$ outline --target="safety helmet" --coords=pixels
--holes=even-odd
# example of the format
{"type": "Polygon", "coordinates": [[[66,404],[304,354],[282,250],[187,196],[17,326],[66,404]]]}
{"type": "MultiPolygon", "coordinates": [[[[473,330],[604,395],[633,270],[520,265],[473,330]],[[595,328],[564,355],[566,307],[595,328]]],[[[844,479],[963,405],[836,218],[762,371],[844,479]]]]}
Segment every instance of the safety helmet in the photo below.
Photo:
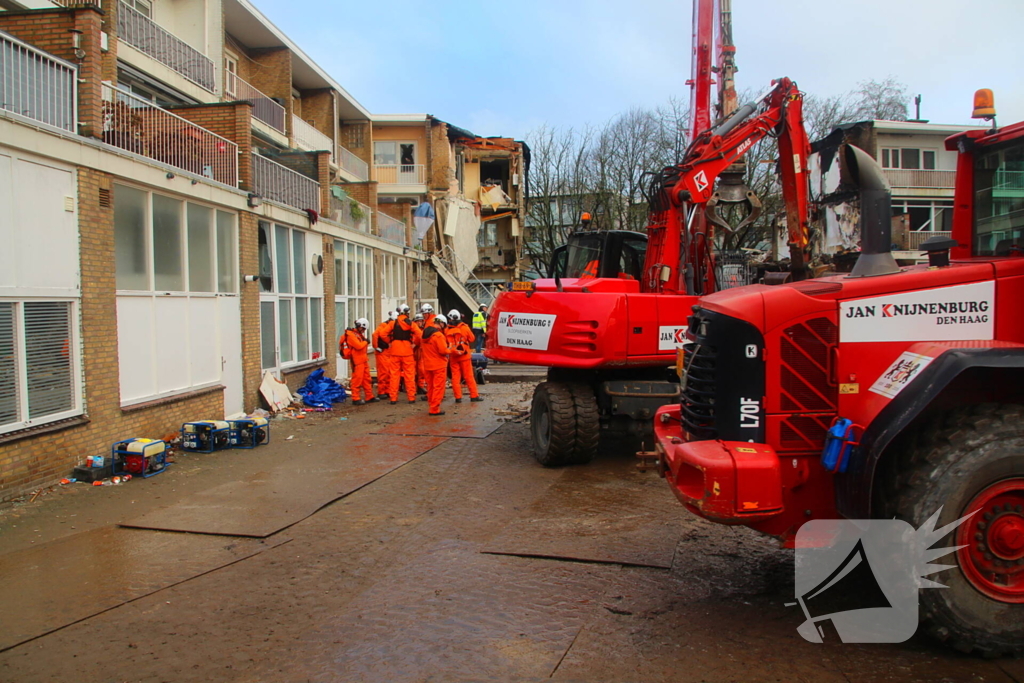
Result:
{"type": "Polygon", "coordinates": [[[364,329],[368,328],[369,322],[366,318],[360,318],[355,320],[355,327],[364,329]]]}
{"type": "Polygon", "coordinates": [[[447,315],[448,319],[454,322],[458,322],[461,318],[461,314],[456,309],[452,309],[447,315]]]}
{"type": "Polygon", "coordinates": [[[387,319],[385,322],[389,321],[393,321],[397,319],[399,314],[395,311],[389,311],[387,319]]]}
{"type": "Polygon", "coordinates": [[[481,304],[479,308],[480,311],[482,311],[488,308],[487,304],[481,304]]]}
{"type": "Polygon", "coordinates": [[[443,315],[439,314],[435,316],[434,321],[436,323],[441,323],[447,325],[448,321],[446,317],[443,315]]]}
{"type": "Polygon", "coordinates": [[[409,306],[405,304],[401,304],[398,308],[397,310],[398,314],[408,314],[410,310],[409,306]]]}
{"type": "Polygon", "coordinates": [[[413,318],[414,323],[415,322],[420,322],[424,320],[424,316],[420,313],[416,313],[413,318]]]}
{"type": "Polygon", "coordinates": [[[421,312],[425,313],[423,314],[429,313],[433,311],[433,309],[432,305],[428,303],[424,303],[421,307],[421,312]]]}

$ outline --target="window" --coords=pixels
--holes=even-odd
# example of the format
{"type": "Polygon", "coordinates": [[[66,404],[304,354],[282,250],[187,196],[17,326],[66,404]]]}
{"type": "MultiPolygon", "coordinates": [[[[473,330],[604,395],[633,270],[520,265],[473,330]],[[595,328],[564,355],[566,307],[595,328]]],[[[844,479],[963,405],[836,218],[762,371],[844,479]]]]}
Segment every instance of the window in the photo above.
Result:
{"type": "Polygon", "coordinates": [[[122,2],[147,17],[152,18],[152,0],[122,0],[122,2]]]}
{"type": "Polygon", "coordinates": [[[82,412],[76,350],[78,343],[75,332],[75,303],[70,301],[0,301],[0,434],[73,416],[82,412]]]}
{"type": "Polygon", "coordinates": [[[883,148],[881,152],[883,168],[917,170],[921,169],[928,170],[936,170],[936,152],[932,150],[922,150],[914,148],[883,148]]]}
{"type": "Polygon", "coordinates": [[[261,361],[264,369],[271,369],[321,358],[323,354],[322,296],[312,296],[322,290],[319,277],[307,272],[315,242],[315,236],[301,230],[260,220],[258,242],[260,255],[261,293],[261,361]]]}
{"type": "Polygon", "coordinates": [[[406,166],[416,164],[416,144],[412,142],[378,141],[374,143],[374,163],[381,165],[401,165],[406,166]]]}
{"type": "Polygon", "coordinates": [[[1016,141],[998,148],[978,154],[974,163],[974,211],[975,233],[974,255],[982,256],[1007,256],[1014,252],[1012,248],[1024,246],[1024,144],[1016,141]]]}
{"type": "Polygon", "coordinates": [[[371,329],[376,318],[373,305],[374,287],[373,256],[371,248],[339,240],[335,240],[334,246],[335,288],[335,339],[339,338],[346,328],[350,327],[355,319],[365,318],[371,322],[371,329]]]}
{"type": "Polygon", "coordinates": [[[406,265],[406,260],[400,257],[386,254],[382,258],[382,264],[384,269],[383,278],[383,297],[387,299],[400,299],[404,300],[407,294],[406,265]]]}
{"type": "Polygon", "coordinates": [[[226,95],[233,97],[237,96],[237,87],[238,61],[236,56],[225,51],[224,63],[225,69],[225,80],[224,87],[226,95]]]}
{"type": "Polygon", "coordinates": [[[497,222],[485,222],[478,231],[477,240],[477,246],[481,249],[491,247],[498,246],[497,222]]]}
{"type": "Polygon", "coordinates": [[[893,216],[908,215],[910,219],[909,226],[910,231],[950,231],[952,227],[952,212],[953,202],[940,200],[893,200],[892,205],[893,216]]]}

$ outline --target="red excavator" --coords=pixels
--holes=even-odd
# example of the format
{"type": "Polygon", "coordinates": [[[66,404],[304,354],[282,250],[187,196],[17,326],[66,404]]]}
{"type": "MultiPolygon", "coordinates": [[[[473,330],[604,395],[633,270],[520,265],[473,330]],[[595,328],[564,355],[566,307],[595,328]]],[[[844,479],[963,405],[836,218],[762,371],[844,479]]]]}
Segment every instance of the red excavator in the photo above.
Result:
{"type": "Polygon", "coordinates": [[[729,0],[719,2],[716,32],[714,0],[695,0],[693,73],[691,99],[693,139],[681,162],[659,172],[652,183],[647,233],[590,229],[587,223],[554,253],[547,278],[516,284],[497,298],[490,314],[486,354],[492,360],[548,367],[548,379],[535,388],[530,417],[535,458],[547,466],[588,462],[595,455],[602,432],[635,433],[651,442],[652,418],[659,406],[678,399],[680,385],[670,367],[675,361],[691,309],[699,297],[725,288],[725,272],[714,253],[715,229],[740,229],[758,216],[760,203],[744,184],[743,154],[766,135],[779,138],[779,173],[785,197],[793,279],[801,278],[808,256],[808,185],[805,165],[809,147],[802,121],[802,96],[795,83],[784,77],[774,82],[768,93],[737,109],[733,81],[735,48],[731,45],[729,0]],[[717,45],[720,123],[711,127],[710,100],[713,51],[717,45]],[[735,226],[730,226],[718,211],[728,204],[747,204],[749,213],[735,226]]]}
{"type": "MultiPolygon", "coordinates": [[[[948,137],[945,149],[958,152],[951,238],[936,236],[922,244],[930,263],[900,269],[890,253],[890,198],[887,180],[875,160],[851,145],[843,149],[841,170],[845,186],[860,191],[862,252],[851,274],[771,287],[752,285],[704,296],[690,318],[681,372],[682,400],[659,411],[655,423],[659,468],[686,509],[714,522],[745,525],[774,536],[791,547],[802,524],[817,519],[900,518],[920,529],[933,514],[938,516],[934,529],[965,519],[939,543],[952,553],[939,561],[952,566],[932,577],[946,588],[919,591],[924,630],[960,650],[992,656],[1024,652],[1024,315],[1024,122],[1000,128],[971,130],[948,137]]],[[[974,117],[995,119],[991,91],[978,91],[974,117]]]]}

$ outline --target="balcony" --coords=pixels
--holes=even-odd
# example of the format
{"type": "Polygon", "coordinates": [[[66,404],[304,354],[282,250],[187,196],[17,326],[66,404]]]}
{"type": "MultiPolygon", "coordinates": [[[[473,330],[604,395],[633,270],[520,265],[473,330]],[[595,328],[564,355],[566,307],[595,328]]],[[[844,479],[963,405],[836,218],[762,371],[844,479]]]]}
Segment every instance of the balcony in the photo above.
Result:
{"type": "Polygon", "coordinates": [[[406,246],[406,225],[400,221],[389,216],[381,212],[377,212],[377,231],[380,238],[386,241],[404,246],[406,246]]]}
{"type": "Polygon", "coordinates": [[[346,171],[355,177],[360,181],[368,181],[370,177],[369,174],[369,167],[366,161],[362,160],[349,150],[340,145],[336,145],[335,159],[342,170],[346,171]]]}
{"type": "Polygon", "coordinates": [[[333,185],[331,196],[331,210],[329,218],[350,229],[366,233],[370,233],[371,219],[373,212],[368,206],[346,196],[341,192],[342,197],[334,193],[341,188],[333,185]]]}
{"type": "Polygon", "coordinates": [[[315,128],[299,116],[292,114],[292,127],[293,147],[307,151],[331,151],[333,156],[333,151],[335,146],[333,140],[329,137],[315,128]]]}
{"type": "Polygon", "coordinates": [[[248,101],[253,105],[253,117],[280,132],[286,134],[285,120],[286,116],[285,108],[239,77],[233,72],[225,71],[225,95],[233,100],[248,101]]]}
{"type": "Polygon", "coordinates": [[[76,114],[77,90],[76,68],[71,64],[40,51],[7,34],[0,33],[0,108],[73,133],[77,133],[76,114]]]}
{"type": "Polygon", "coordinates": [[[954,189],[956,172],[952,170],[894,169],[884,169],[884,173],[890,184],[895,189],[954,189]]]}
{"type": "Polygon", "coordinates": [[[942,237],[949,238],[953,235],[951,231],[933,231],[922,230],[918,231],[911,231],[906,233],[904,248],[908,251],[919,251],[922,243],[927,240],[933,237],[942,237]]]}
{"type": "Polygon", "coordinates": [[[236,187],[238,183],[238,150],[236,144],[133,94],[116,89],[108,82],[102,86],[103,142],[161,162],[185,171],[236,187]]]}
{"type": "Polygon", "coordinates": [[[252,155],[253,171],[253,184],[255,192],[263,198],[285,204],[301,210],[312,209],[320,212],[320,185],[317,181],[258,154],[253,151],[252,155]]]}
{"type": "Polygon", "coordinates": [[[426,180],[425,165],[388,164],[375,164],[374,168],[377,182],[382,185],[420,185],[425,184],[426,180]]]}
{"type": "Polygon", "coordinates": [[[175,36],[149,18],[122,2],[118,6],[118,38],[168,67],[197,85],[211,92],[215,92],[215,70],[214,63],[199,51],[175,36]]]}

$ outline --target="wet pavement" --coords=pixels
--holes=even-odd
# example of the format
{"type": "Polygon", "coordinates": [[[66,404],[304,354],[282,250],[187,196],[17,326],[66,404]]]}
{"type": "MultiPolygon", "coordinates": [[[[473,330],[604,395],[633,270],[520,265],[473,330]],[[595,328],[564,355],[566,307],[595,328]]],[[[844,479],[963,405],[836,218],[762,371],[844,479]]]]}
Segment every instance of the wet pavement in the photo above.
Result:
{"type": "MultiPolygon", "coordinates": [[[[262,495],[231,483],[272,479],[292,498],[307,482],[310,499],[318,500],[343,470],[359,471],[381,446],[376,435],[401,422],[406,435],[415,413],[427,421],[425,404],[390,406],[377,404],[275,425],[273,443],[254,450],[182,457],[166,474],[113,487],[76,486],[0,511],[1,641],[0,648],[0,681],[818,681],[1024,681],[1024,660],[980,660],[944,650],[921,636],[901,645],[812,645],[796,634],[803,615],[793,606],[793,555],[747,529],[710,525],[683,512],[655,472],[638,473],[629,454],[611,449],[585,468],[544,469],[531,459],[528,425],[507,422],[484,438],[449,435],[383,473],[263,539],[120,528],[116,524],[222,496],[225,508],[243,508],[262,495]]],[[[451,430],[477,436],[458,420],[483,429],[530,390],[521,384],[486,385],[484,404],[445,405],[451,430]]]]}

